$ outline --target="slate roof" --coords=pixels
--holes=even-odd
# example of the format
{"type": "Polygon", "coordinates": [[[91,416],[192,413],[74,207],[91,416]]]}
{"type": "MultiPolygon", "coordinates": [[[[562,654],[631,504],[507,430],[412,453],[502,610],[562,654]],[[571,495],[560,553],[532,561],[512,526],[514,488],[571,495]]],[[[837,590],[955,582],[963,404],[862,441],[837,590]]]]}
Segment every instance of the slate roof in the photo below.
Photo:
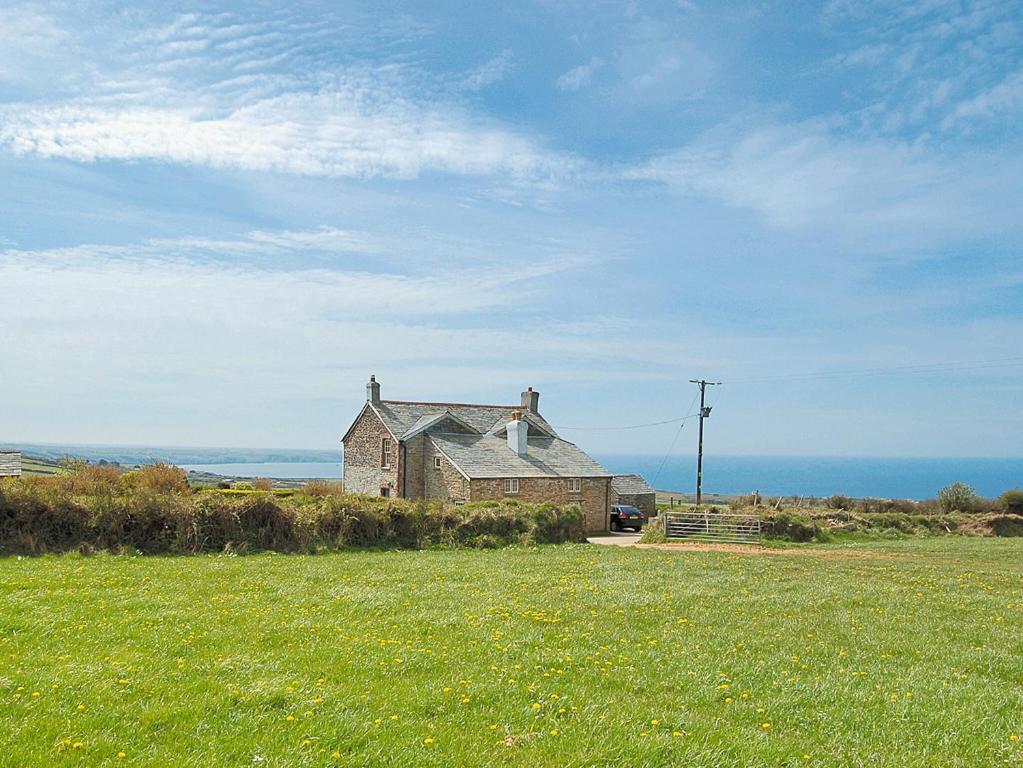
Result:
{"type": "MultiPolygon", "coordinates": [[[[398,439],[422,426],[430,417],[449,412],[481,433],[486,433],[494,429],[499,429],[511,419],[511,414],[515,411],[523,412],[521,405],[513,406],[480,405],[453,403],[437,403],[383,400],[372,406],[388,428],[398,439]]],[[[555,430],[538,414],[524,411],[523,418],[533,426],[555,435],[555,430]]]]}
{"type": "Polygon", "coordinates": [[[527,456],[520,456],[510,449],[506,438],[492,435],[442,434],[428,433],[435,446],[464,474],[471,479],[483,478],[566,477],[610,477],[610,473],[602,466],[574,444],[556,437],[529,437],[527,441],[527,456]]]}
{"type": "Polygon", "coordinates": [[[631,474],[627,475],[617,475],[612,478],[612,489],[620,495],[652,494],[656,491],[638,474],[631,474]]]}

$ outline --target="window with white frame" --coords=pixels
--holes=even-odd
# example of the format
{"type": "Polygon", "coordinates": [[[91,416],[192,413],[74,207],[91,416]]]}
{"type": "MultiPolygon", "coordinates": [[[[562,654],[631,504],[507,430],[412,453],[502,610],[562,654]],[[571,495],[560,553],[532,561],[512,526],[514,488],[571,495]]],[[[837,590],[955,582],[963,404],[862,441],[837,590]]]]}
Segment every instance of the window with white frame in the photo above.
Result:
{"type": "Polygon", "coordinates": [[[581,478],[570,478],[568,481],[568,489],[569,493],[573,494],[577,494],[581,493],[581,478]]]}
{"type": "Polygon", "coordinates": [[[506,495],[519,494],[519,480],[516,478],[504,479],[504,491],[506,495]]]}
{"type": "Polygon", "coordinates": [[[434,468],[437,469],[441,469],[442,467],[442,460],[440,456],[435,456],[434,459],[434,468]]]}
{"type": "Polygon", "coordinates": [[[392,440],[386,437],[381,440],[381,468],[389,469],[391,465],[392,440]]]}

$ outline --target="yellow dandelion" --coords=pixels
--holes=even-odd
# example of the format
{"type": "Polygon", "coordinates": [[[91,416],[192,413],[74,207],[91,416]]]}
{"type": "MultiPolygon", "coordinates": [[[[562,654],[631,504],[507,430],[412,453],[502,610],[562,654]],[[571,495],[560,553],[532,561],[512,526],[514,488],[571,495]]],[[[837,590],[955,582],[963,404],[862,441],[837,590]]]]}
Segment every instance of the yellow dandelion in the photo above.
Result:
{"type": "Polygon", "coordinates": [[[763,722],[765,723],[762,723],[761,728],[766,731],[771,729],[771,723],[767,722],[763,722]]]}
{"type": "Polygon", "coordinates": [[[672,732],[673,737],[674,737],[678,738],[683,736],[683,732],[676,730],[672,732]]]}
{"type": "Polygon", "coordinates": [[[541,704],[539,703],[534,703],[533,705],[532,703],[532,707],[533,711],[541,709],[541,704]]]}
{"type": "Polygon", "coordinates": [[[294,721],[294,716],[289,714],[286,718],[287,721],[294,721]]]}
{"type": "Polygon", "coordinates": [[[434,740],[432,738],[428,737],[423,740],[424,744],[428,745],[433,744],[434,740]]]}
{"type": "Polygon", "coordinates": [[[84,745],[83,744],[82,742],[73,742],[71,746],[72,746],[72,748],[77,750],[82,749],[84,745]]]}
{"type": "Polygon", "coordinates": [[[119,751],[117,754],[117,758],[121,759],[125,757],[126,757],[126,753],[123,751],[119,751]]]}

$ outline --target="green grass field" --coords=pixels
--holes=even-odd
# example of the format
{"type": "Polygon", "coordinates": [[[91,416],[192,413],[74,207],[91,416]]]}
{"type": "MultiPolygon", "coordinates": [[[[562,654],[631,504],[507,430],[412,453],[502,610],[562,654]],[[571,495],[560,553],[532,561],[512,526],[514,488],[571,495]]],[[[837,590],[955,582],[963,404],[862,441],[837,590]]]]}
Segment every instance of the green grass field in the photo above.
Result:
{"type": "Polygon", "coordinates": [[[301,765],[962,766],[1023,765],[1023,541],[949,537],[803,549],[798,555],[636,550],[580,545],[487,551],[358,552],[313,556],[186,557],[70,556],[0,559],[0,766],[97,765],[301,765]]]}

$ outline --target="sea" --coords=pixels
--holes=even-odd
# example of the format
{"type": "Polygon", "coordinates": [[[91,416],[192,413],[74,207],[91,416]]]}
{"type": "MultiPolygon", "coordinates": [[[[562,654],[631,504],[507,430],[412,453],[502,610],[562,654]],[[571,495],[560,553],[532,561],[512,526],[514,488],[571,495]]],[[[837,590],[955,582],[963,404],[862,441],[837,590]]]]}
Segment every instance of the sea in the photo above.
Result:
{"type": "MultiPolygon", "coordinates": [[[[837,493],[859,498],[888,498],[923,499],[934,498],[944,486],[961,481],[973,486],[980,495],[994,497],[1009,489],[1023,487],[1023,458],[915,458],[761,456],[704,456],[703,491],[707,494],[738,495],[757,490],[766,495],[825,497],[837,493]]],[[[595,458],[615,474],[638,473],[657,489],[692,494],[695,490],[696,458],[681,460],[675,457],[665,461],[660,457],[645,455],[607,455],[595,454],[595,458]]],[[[189,464],[185,468],[237,477],[264,477],[282,479],[315,478],[339,479],[341,475],[341,462],[266,462],[256,463],[189,464]]]]}

